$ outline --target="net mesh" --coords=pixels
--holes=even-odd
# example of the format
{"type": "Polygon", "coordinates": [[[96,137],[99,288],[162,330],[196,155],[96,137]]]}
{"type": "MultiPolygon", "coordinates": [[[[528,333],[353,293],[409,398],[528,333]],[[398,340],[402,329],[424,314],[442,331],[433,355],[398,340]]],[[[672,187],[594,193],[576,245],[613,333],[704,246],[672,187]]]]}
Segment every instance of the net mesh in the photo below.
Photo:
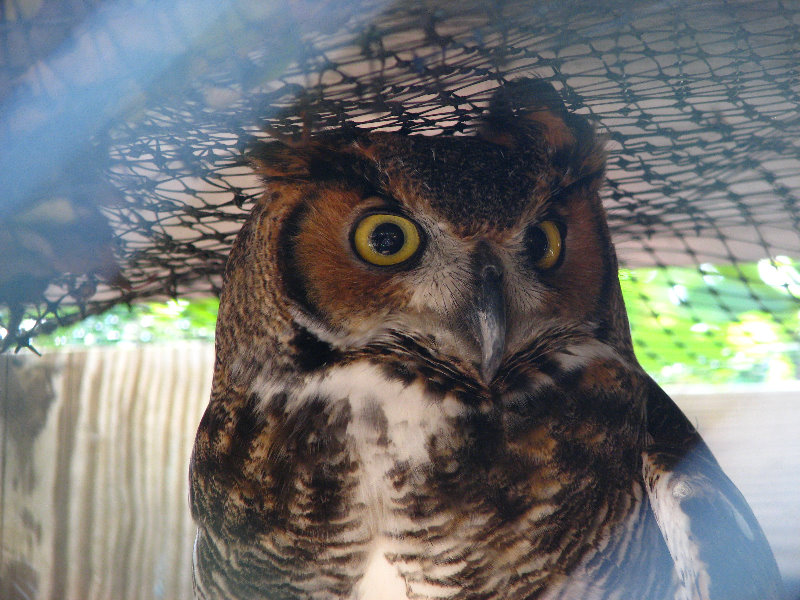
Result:
{"type": "Polygon", "coordinates": [[[36,334],[119,304],[147,299],[218,293],[228,250],[260,187],[242,159],[248,144],[271,133],[292,136],[350,125],[421,135],[470,135],[496,86],[522,76],[539,76],[555,84],[570,109],[587,115],[608,139],[609,167],[604,199],[623,270],[623,287],[643,277],[661,277],[676,297],[656,298],[639,291],[635,311],[651,318],[659,331],[634,332],[646,354],[663,354],[672,346],[691,353],[691,344],[669,323],[669,305],[681,305],[700,334],[710,310],[741,321],[744,313],[768,315],[775,338],[797,358],[800,237],[800,4],[793,1],[517,1],[401,2],[265,1],[152,3],[67,0],[4,0],[0,40],[0,136],[5,137],[0,162],[8,193],[0,206],[0,300],[6,348],[25,347],[36,334]]]}

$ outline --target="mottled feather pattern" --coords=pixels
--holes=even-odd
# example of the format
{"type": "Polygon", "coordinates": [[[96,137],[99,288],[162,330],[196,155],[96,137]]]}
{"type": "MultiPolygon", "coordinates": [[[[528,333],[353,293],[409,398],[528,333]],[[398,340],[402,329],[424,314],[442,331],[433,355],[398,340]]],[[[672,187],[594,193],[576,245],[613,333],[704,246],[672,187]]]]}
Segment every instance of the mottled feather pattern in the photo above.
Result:
{"type": "MultiPolygon", "coordinates": [[[[266,490],[274,490],[270,505],[256,504],[260,517],[248,513],[235,517],[226,509],[227,535],[247,538],[261,534],[256,524],[266,519],[275,527],[286,527],[293,541],[280,551],[299,546],[303,537],[293,528],[306,519],[317,532],[337,522],[339,528],[325,533],[328,541],[343,533],[345,546],[359,555],[335,553],[335,559],[343,563],[346,556],[363,564],[366,551],[378,541],[391,564],[406,574],[411,589],[442,587],[435,595],[455,598],[498,597],[498,588],[514,597],[524,597],[544,587],[554,576],[546,565],[558,563],[565,572],[585,555],[585,548],[610,535],[620,513],[627,515],[643,494],[630,483],[638,464],[634,449],[620,453],[634,421],[642,418],[620,407],[614,435],[607,427],[591,428],[595,410],[612,415],[613,394],[592,394],[598,383],[590,368],[573,366],[578,349],[569,354],[570,370],[561,371],[557,354],[537,368],[513,378],[516,392],[503,399],[456,386],[448,392],[448,379],[459,375],[428,356],[428,371],[412,380],[386,372],[377,353],[373,362],[361,358],[308,378],[304,387],[295,383],[267,399],[255,391],[249,401],[263,406],[240,409],[233,429],[243,465],[227,464],[225,468],[256,481],[249,486],[263,503],[266,490]],[[277,437],[265,448],[252,436],[254,413],[275,422],[277,437]],[[473,571],[489,563],[516,571],[513,580],[477,579],[473,571]],[[582,544],[574,545],[574,528],[590,504],[601,514],[581,531],[582,544]],[[253,473],[252,462],[268,457],[272,473],[253,473]],[[314,449],[315,471],[302,471],[309,447],[314,449]],[[302,506],[319,508],[322,503],[331,514],[300,511],[302,506]],[[380,395],[374,393],[374,380],[385,380],[380,395]],[[442,378],[439,385],[429,386],[434,372],[442,378]],[[234,522],[251,526],[250,532],[237,530],[234,522]],[[287,489],[285,480],[292,471],[294,487],[287,489]],[[337,514],[336,507],[351,507],[348,515],[337,514]],[[520,377],[532,378],[531,384],[520,387],[520,377]],[[359,470],[360,482],[351,479],[355,467],[359,470]],[[523,395],[522,389],[535,387],[535,394],[523,395]],[[384,393],[393,398],[392,404],[383,402],[384,393]],[[564,389],[553,382],[568,379],[564,389]],[[629,485],[611,492],[621,481],[629,485]],[[560,415],[571,413],[570,424],[560,415]],[[547,383],[535,384],[538,375],[547,383]]],[[[318,597],[335,597],[342,592],[330,587],[318,591],[318,597]]],[[[324,569],[324,551],[317,547],[313,564],[324,569]]],[[[607,380],[605,361],[596,363],[607,380]]],[[[235,505],[253,505],[240,496],[235,505]]]]}
{"type": "Polygon", "coordinates": [[[211,400],[198,430],[190,471],[192,512],[199,528],[193,559],[196,596],[205,599],[569,599],[780,598],[780,585],[774,560],[752,513],[685,418],[636,363],[617,277],[617,263],[598,193],[605,165],[602,144],[585,118],[569,113],[554,88],[539,80],[523,80],[498,89],[476,137],[423,137],[349,130],[319,134],[298,144],[260,143],[251,150],[252,161],[268,188],[240,233],[228,261],[217,329],[215,373],[211,400]],[[389,215],[385,226],[370,231],[371,255],[358,246],[354,232],[372,215],[389,215]],[[419,242],[398,262],[371,259],[375,252],[390,257],[411,239],[419,242]],[[410,239],[395,222],[416,231],[410,239]]]}

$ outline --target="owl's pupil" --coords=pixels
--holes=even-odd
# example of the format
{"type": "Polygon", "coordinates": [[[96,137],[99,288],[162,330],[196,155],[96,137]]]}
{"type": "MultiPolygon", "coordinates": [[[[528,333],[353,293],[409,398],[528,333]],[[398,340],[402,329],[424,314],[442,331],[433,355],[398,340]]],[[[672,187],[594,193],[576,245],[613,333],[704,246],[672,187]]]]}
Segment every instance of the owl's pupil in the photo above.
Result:
{"type": "Polygon", "coordinates": [[[374,228],[369,237],[369,243],[373,250],[381,255],[388,256],[398,253],[402,249],[405,242],[405,236],[400,226],[393,223],[382,223],[374,228]]]}
{"type": "Polygon", "coordinates": [[[542,229],[538,227],[529,227],[526,232],[525,237],[525,244],[529,257],[535,262],[542,258],[547,251],[548,247],[548,240],[546,235],[542,229]]]}

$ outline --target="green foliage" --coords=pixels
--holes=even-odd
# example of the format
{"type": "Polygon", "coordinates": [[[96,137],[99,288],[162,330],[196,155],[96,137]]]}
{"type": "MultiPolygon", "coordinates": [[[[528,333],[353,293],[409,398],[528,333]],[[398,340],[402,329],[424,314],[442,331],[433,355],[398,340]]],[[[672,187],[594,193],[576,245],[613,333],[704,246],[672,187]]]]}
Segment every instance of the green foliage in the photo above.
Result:
{"type": "Polygon", "coordinates": [[[784,257],[752,263],[718,266],[703,264],[698,267],[675,267],[656,269],[621,270],[620,279],[629,315],[636,353],[642,365],[661,383],[722,383],[770,381],[796,379],[800,373],[800,277],[797,262],[784,257]]]}
{"type": "Polygon", "coordinates": [[[130,306],[117,306],[100,315],[88,317],[79,323],[69,327],[56,329],[52,334],[35,338],[34,343],[37,348],[75,346],[105,345],[123,343],[144,343],[194,339],[213,341],[219,301],[215,297],[189,300],[179,299],[161,303],[152,302],[130,306]]]}
{"type": "MultiPolygon", "coordinates": [[[[620,279],[628,311],[637,355],[644,368],[661,383],[724,383],[774,381],[799,378],[800,373],[800,275],[797,262],[784,256],[756,263],[620,270],[620,279]]],[[[213,339],[219,300],[207,298],[196,300],[177,300],[117,307],[99,316],[90,317],[75,325],[35,339],[36,348],[60,346],[155,342],[182,339],[213,339]]]]}

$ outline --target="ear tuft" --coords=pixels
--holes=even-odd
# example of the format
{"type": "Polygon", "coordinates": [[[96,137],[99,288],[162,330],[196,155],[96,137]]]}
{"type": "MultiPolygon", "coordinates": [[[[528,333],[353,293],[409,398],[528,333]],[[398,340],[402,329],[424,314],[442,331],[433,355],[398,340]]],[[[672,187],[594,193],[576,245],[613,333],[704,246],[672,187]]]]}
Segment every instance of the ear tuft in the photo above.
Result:
{"type": "Polygon", "coordinates": [[[304,134],[299,140],[287,136],[272,134],[277,140],[268,142],[258,140],[245,152],[249,163],[265,182],[280,180],[294,181],[314,179],[324,179],[336,172],[342,172],[342,163],[348,162],[346,157],[356,152],[353,144],[362,137],[356,129],[347,127],[334,132],[324,132],[312,137],[304,134]]]}
{"type": "Polygon", "coordinates": [[[508,82],[497,90],[491,100],[480,136],[490,142],[510,147],[517,147],[543,144],[551,155],[554,164],[570,170],[577,175],[602,174],[605,162],[605,154],[592,126],[585,117],[569,112],[560,95],[550,83],[541,79],[527,78],[508,82]]]}
{"type": "Polygon", "coordinates": [[[309,168],[314,152],[313,143],[307,140],[300,144],[291,144],[283,140],[269,142],[259,141],[252,145],[246,153],[247,159],[258,175],[266,181],[277,179],[307,179],[310,174],[309,168]]]}
{"type": "Polygon", "coordinates": [[[292,140],[256,141],[245,154],[247,161],[271,192],[290,189],[298,189],[306,184],[323,185],[339,185],[344,183],[352,190],[359,189],[364,193],[382,189],[386,183],[371,154],[371,144],[369,135],[353,127],[345,127],[338,130],[319,133],[312,138],[305,138],[298,142],[292,140]]]}
{"type": "Polygon", "coordinates": [[[487,128],[482,131],[482,136],[491,138],[492,134],[509,133],[512,126],[518,128],[520,118],[528,125],[533,126],[553,150],[560,150],[575,144],[575,137],[565,121],[569,114],[559,94],[551,84],[541,79],[526,78],[508,82],[497,90],[491,100],[486,121],[487,128]]]}

